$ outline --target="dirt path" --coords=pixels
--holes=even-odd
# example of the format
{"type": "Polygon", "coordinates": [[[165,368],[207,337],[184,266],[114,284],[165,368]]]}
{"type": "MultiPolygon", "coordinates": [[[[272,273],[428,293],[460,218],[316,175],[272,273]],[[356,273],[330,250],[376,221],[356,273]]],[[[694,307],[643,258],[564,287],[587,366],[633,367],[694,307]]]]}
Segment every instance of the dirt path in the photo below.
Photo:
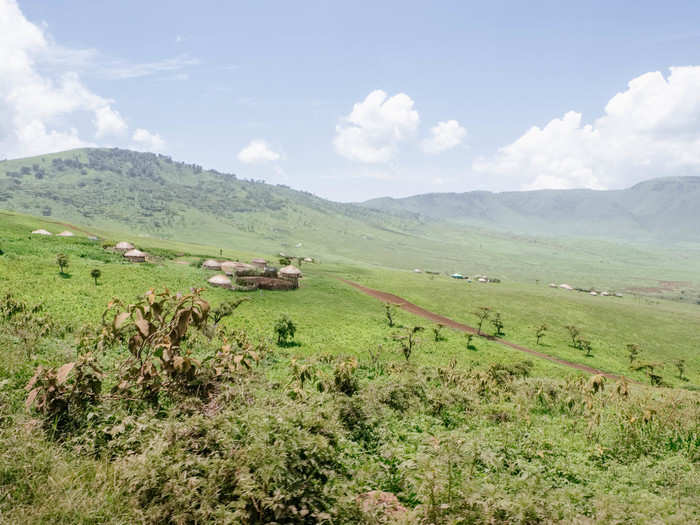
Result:
{"type": "MultiPolygon", "coordinates": [[[[357,289],[366,294],[382,301],[397,304],[403,309],[413,314],[454,329],[463,332],[479,335],[477,329],[468,325],[460,323],[448,318],[422,308],[396,295],[369,288],[349,280],[339,278],[339,280],[357,289]]],[[[618,375],[600,370],[589,366],[573,362],[553,356],[486,334],[481,335],[492,341],[503,345],[550,361],[568,367],[587,372],[591,374],[600,374],[612,379],[621,379],[623,376],[618,375]]],[[[630,382],[634,382],[626,378],[630,382]]]]}

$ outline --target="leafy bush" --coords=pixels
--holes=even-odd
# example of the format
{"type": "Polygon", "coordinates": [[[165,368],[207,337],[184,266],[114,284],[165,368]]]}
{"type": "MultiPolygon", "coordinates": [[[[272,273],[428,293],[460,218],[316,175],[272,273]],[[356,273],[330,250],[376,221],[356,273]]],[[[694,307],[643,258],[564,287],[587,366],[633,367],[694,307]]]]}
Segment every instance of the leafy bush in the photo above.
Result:
{"type": "Polygon", "coordinates": [[[287,315],[283,315],[275,322],[274,331],[277,337],[277,344],[281,346],[290,344],[294,339],[296,331],[296,327],[293,321],[287,315]]]}

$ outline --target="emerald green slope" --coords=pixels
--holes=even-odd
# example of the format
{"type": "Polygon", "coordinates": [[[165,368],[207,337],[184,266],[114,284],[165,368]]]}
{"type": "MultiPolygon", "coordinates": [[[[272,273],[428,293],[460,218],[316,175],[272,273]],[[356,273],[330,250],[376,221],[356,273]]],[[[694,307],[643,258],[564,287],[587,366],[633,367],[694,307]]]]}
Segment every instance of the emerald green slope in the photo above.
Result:
{"type": "Polygon", "coordinates": [[[0,163],[0,208],[69,221],[101,229],[228,246],[241,245],[270,250],[293,248],[302,242],[304,252],[315,255],[342,254],[348,247],[358,243],[383,245],[417,232],[420,222],[347,204],[335,203],[286,187],[239,179],[234,175],[203,169],[199,166],[175,162],[166,156],[115,149],[81,149],[61,153],[0,163]]]}

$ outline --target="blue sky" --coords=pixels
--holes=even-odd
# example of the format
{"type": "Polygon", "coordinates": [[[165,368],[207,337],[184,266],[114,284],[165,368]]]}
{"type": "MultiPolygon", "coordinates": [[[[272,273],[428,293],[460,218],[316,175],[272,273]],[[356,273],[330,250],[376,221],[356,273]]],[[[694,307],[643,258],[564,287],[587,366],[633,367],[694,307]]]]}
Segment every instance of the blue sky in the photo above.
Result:
{"type": "Polygon", "coordinates": [[[435,191],[508,190],[554,187],[619,188],[652,176],[700,174],[700,67],[700,4],[693,2],[527,2],[196,2],[114,2],[35,0],[27,1],[0,0],[0,23],[18,33],[0,40],[0,55],[23,57],[27,63],[8,72],[0,88],[0,112],[12,124],[0,129],[0,158],[45,152],[72,145],[93,144],[162,151],[176,159],[307,190],[337,200],[359,200],[384,195],[398,196],[435,191]],[[39,112],[34,97],[61,100],[39,112]]]}

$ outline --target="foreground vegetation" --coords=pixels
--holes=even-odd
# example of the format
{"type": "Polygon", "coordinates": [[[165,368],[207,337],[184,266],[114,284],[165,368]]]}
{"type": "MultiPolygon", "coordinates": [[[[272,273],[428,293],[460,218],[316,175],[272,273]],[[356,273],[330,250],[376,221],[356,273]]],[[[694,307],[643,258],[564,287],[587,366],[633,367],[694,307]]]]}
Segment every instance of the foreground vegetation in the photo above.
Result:
{"type": "MultiPolygon", "coordinates": [[[[660,388],[584,374],[475,337],[470,343],[460,334],[364,296],[334,278],[340,275],[399,295],[460,321],[478,324],[474,311],[484,305],[501,314],[506,339],[646,381],[643,371],[630,370],[625,344],[638,341],[649,359],[687,360],[686,381],[663,369],[666,383],[687,387],[698,384],[698,362],[688,324],[697,323],[697,315],[688,305],[586,297],[526,284],[465,284],[442,278],[358,266],[304,265],[303,287],[293,292],[235,293],[220,289],[192,292],[211,274],[183,262],[218,254],[215,248],[144,242],[157,261],[135,266],[85,238],[39,238],[26,232],[44,224],[20,218],[3,221],[0,263],[0,520],[7,523],[269,523],[517,523],[562,522],[692,523],[700,521],[700,394],[686,388],[660,388]],[[570,345],[566,324],[576,324],[593,343],[593,357],[570,345]],[[370,505],[369,491],[384,491],[385,505],[370,505]],[[536,330],[545,322],[549,328],[538,347],[536,330]],[[69,264],[59,270],[57,254],[64,254],[69,264]],[[408,334],[416,338],[407,353],[408,334]]],[[[227,252],[225,257],[246,257],[245,253],[227,252]]]]}

